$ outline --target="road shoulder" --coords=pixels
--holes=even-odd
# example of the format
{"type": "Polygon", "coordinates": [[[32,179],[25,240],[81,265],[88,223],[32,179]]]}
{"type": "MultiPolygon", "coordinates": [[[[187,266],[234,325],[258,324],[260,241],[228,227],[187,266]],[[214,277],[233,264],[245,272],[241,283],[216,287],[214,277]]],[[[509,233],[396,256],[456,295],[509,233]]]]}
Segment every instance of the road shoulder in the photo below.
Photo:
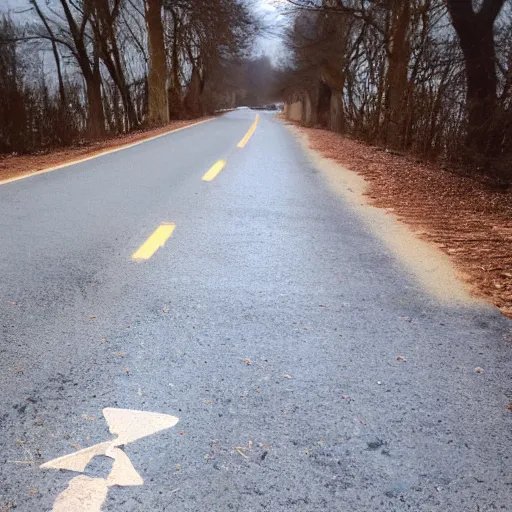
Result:
{"type": "Polygon", "coordinates": [[[449,172],[348,139],[329,131],[300,127],[287,123],[288,128],[298,140],[316,167],[323,173],[332,189],[356,209],[366,221],[369,228],[383,240],[400,258],[429,292],[442,301],[468,302],[483,298],[498,307],[505,315],[512,316],[512,236],[512,226],[506,210],[512,206],[512,193],[491,190],[488,186],[449,172]]]}

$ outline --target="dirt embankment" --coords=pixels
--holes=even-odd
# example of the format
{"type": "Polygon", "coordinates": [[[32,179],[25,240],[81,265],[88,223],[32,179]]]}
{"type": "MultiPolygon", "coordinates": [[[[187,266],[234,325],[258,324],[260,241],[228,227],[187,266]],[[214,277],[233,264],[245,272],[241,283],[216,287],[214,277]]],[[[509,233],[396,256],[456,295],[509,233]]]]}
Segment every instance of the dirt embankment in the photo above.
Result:
{"type": "Polygon", "coordinates": [[[301,133],[307,135],[311,149],[357,173],[367,182],[365,193],[371,205],[385,209],[410,227],[418,236],[434,245],[448,256],[476,296],[486,299],[495,305],[505,314],[512,317],[512,190],[496,190],[484,182],[405,157],[389,153],[382,149],[348,139],[330,131],[299,127],[301,133]]]}
{"type": "Polygon", "coordinates": [[[133,132],[129,134],[113,137],[98,141],[44,153],[29,155],[0,155],[0,182],[14,179],[44,170],[100,155],[104,153],[140,142],[150,138],[165,134],[199,122],[205,121],[212,118],[206,117],[201,119],[174,121],[162,127],[141,131],[133,132]]]}

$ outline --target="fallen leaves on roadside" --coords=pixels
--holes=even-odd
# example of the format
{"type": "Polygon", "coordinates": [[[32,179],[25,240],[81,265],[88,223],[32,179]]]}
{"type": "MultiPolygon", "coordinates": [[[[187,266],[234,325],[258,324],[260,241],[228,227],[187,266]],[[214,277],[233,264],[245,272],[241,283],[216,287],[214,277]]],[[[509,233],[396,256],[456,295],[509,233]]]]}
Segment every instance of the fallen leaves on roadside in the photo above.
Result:
{"type": "Polygon", "coordinates": [[[252,361],[250,359],[246,358],[240,358],[241,361],[245,363],[245,364],[250,366],[251,364],[252,366],[252,361]]]}
{"type": "Polygon", "coordinates": [[[307,134],[311,148],[322,153],[324,157],[333,159],[363,177],[369,183],[365,193],[371,205],[383,209],[384,214],[391,212],[415,231],[421,226],[421,238],[429,242],[451,257],[475,292],[496,305],[505,314],[512,317],[512,241],[510,223],[510,213],[512,205],[512,188],[505,189],[495,186],[480,173],[471,172],[463,173],[417,160],[410,156],[404,156],[385,151],[381,148],[346,138],[336,133],[320,129],[300,127],[299,132],[307,134]]]}
{"type": "Polygon", "coordinates": [[[480,374],[484,372],[484,370],[480,367],[476,367],[475,370],[476,373],[480,374]]]}
{"type": "Polygon", "coordinates": [[[38,493],[39,491],[36,489],[30,489],[28,492],[29,494],[34,495],[38,493]]]}
{"type": "Polygon", "coordinates": [[[81,448],[81,446],[79,444],[75,443],[69,443],[71,447],[72,447],[77,450],[80,450],[81,448]]]}
{"type": "Polygon", "coordinates": [[[507,406],[508,410],[512,411],[512,403],[509,403],[508,408],[507,406]]]}
{"type": "Polygon", "coordinates": [[[92,416],[90,416],[86,413],[85,412],[82,416],[84,420],[89,421],[95,421],[96,419],[96,417],[92,416]]]}
{"type": "Polygon", "coordinates": [[[120,357],[124,358],[126,354],[124,353],[126,352],[117,352],[117,355],[120,357]]]}
{"type": "Polygon", "coordinates": [[[249,440],[248,442],[248,446],[235,446],[234,448],[240,455],[246,459],[249,459],[245,452],[248,451],[252,450],[254,444],[252,440],[249,440]]]}
{"type": "Polygon", "coordinates": [[[88,319],[96,319],[96,315],[90,315],[89,314],[88,319]]]}

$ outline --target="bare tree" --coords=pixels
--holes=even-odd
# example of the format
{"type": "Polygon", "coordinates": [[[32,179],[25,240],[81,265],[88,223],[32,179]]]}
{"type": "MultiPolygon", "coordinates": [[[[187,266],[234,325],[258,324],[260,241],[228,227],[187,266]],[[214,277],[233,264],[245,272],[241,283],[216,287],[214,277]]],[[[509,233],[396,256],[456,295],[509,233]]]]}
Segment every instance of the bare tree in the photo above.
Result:
{"type": "Polygon", "coordinates": [[[126,132],[145,124],[150,126],[165,124],[171,117],[194,117],[213,112],[219,105],[234,104],[242,82],[236,75],[244,67],[239,65],[247,55],[255,33],[255,26],[245,0],[213,0],[207,3],[199,0],[58,0],[51,2],[40,0],[25,0],[34,14],[33,18],[4,19],[0,26],[0,95],[4,101],[0,102],[0,151],[33,151],[126,132]],[[53,59],[46,58],[49,51],[53,59]]]}
{"type": "Polygon", "coordinates": [[[512,89],[510,36],[512,7],[503,0],[482,0],[476,11],[471,0],[413,0],[406,2],[399,0],[290,0],[294,22],[287,36],[287,44],[294,57],[293,69],[287,71],[283,90],[290,101],[301,100],[303,107],[303,123],[318,124],[368,140],[429,157],[450,158],[470,165],[486,167],[497,175],[511,175],[510,164],[512,129],[512,89]],[[330,95],[331,101],[329,116],[325,117],[325,100],[330,95]]]}
{"type": "Polygon", "coordinates": [[[485,155],[494,156],[499,153],[501,144],[502,126],[496,126],[497,94],[497,77],[494,32],[494,24],[497,17],[504,4],[504,0],[484,0],[478,12],[474,11],[471,0],[447,0],[449,10],[453,24],[459,38],[465,62],[467,89],[468,130],[467,145],[474,151],[485,155]]]}

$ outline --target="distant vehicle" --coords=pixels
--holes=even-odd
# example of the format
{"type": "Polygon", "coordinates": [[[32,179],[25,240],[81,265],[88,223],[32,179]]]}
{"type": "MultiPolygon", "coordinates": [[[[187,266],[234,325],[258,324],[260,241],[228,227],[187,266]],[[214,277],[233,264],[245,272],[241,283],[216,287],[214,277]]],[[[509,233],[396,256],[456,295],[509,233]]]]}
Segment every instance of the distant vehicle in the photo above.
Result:
{"type": "Polygon", "coordinates": [[[266,104],[261,106],[251,107],[255,110],[277,111],[282,109],[282,104],[278,103],[269,103],[271,104],[266,104]]]}

